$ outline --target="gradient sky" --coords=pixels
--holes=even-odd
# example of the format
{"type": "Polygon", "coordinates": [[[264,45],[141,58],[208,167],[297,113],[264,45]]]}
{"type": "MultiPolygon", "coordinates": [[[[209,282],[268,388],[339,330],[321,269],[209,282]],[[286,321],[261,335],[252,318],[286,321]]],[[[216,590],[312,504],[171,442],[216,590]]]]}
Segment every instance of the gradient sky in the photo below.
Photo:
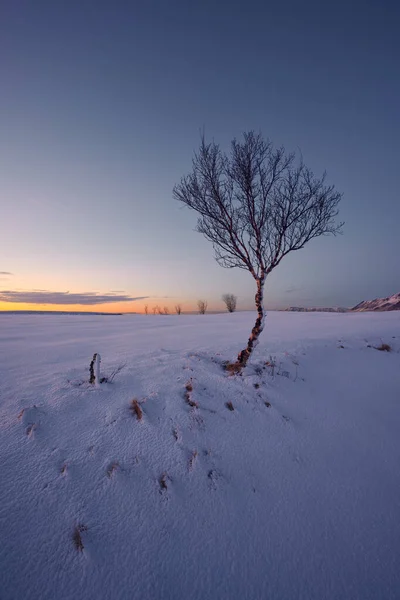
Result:
{"type": "Polygon", "coordinates": [[[3,0],[0,5],[0,309],[51,308],[97,310],[142,310],[144,303],[173,306],[179,300],[187,310],[193,309],[198,298],[207,298],[211,308],[221,308],[220,295],[225,292],[237,293],[241,309],[253,306],[254,283],[250,275],[240,270],[224,270],[214,262],[212,246],[195,231],[196,215],[172,200],[172,187],[188,169],[202,128],[224,146],[245,130],[255,129],[290,150],[301,148],[306,164],[319,174],[326,168],[329,180],[344,194],[340,216],[346,223],[343,237],[315,239],[303,250],[288,256],[266,283],[266,307],[284,307],[290,305],[353,305],[364,299],[390,295],[400,290],[400,209],[398,177],[400,126],[400,10],[398,2],[244,1],[147,0],[142,2],[3,0]]]}

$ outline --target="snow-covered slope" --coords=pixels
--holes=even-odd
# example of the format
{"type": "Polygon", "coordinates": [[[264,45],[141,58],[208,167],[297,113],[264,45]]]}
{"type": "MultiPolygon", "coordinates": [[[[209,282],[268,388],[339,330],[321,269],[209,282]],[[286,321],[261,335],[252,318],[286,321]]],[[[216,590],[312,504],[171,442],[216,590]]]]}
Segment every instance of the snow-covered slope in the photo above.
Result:
{"type": "Polygon", "coordinates": [[[353,311],[387,311],[400,310],[400,293],[398,293],[386,298],[381,298],[368,301],[364,301],[360,303],[351,309],[353,311]]]}
{"type": "Polygon", "coordinates": [[[0,600],[126,599],[373,600],[399,599],[400,584],[400,470],[400,313],[336,314],[271,312],[251,366],[242,377],[228,377],[220,362],[234,357],[245,341],[255,317],[249,313],[196,316],[161,316],[97,317],[0,315],[0,600]],[[101,353],[103,375],[126,363],[113,382],[94,387],[87,383],[89,362],[94,352],[101,353]],[[141,421],[129,407],[135,397],[143,413],[141,421]],[[392,347],[391,353],[375,350],[383,341],[392,347]]]}
{"type": "Polygon", "coordinates": [[[290,307],[286,309],[287,311],[296,312],[331,312],[345,312],[349,309],[342,307],[290,307]]]}

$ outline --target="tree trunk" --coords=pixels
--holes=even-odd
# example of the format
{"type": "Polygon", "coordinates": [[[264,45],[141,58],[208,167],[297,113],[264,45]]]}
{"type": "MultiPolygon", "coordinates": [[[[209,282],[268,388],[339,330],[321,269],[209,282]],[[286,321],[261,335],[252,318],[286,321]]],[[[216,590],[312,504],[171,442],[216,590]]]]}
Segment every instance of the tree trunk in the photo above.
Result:
{"type": "Polygon", "coordinates": [[[265,281],[265,275],[260,278],[256,279],[257,287],[257,292],[255,296],[255,303],[258,315],[250,336],[248,340],[247,347],[240,352],[238,356],[237,363],[241,368],[245,367],[251,354],[258,343],[258,339],[264,327],[265,315],[263,304],[263,288],[265,281]]]}

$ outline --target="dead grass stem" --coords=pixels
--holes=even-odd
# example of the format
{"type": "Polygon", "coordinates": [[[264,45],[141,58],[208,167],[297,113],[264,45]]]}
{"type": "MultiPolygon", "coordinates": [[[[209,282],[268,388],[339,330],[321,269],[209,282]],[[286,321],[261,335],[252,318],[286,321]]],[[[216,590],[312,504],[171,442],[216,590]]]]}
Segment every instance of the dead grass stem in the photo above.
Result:
{"type": "Polygon", "coordinates": [[[392,349],[390,345],[385,343],[383,343],[379,346],[375,346],[374,348],[379,351],[391,352],[392,349]]]}
{"type": "Polygon", "coordinates": [[[137,399],[135,398],[131,400],[130,408],[131,412],[136,415],[138,421],[139,420],[140,421],[141,420],[143,416],[143,412],[137,399]]]}
{"type": "Polygon", "coordinates": [[[107,471],[107,475],[110,479],[119,467],[119,463],[115,461],[108,466],[107,471]]]}
{"type": "Polygon", "coordinates": [[[168,478],[168,476],[166,472],[164,472],[161,476],[159,480],[159,483],[161,491],[166,491],[168,488],[167,482],[168,478]]]}
{"type": "Polygon", "coordinates": [[[84,546],[82,538],[82,533],[87,531],[88,527],[82,524],[78,524],[74,529],[73,536],[73,542],[75,547],[78,552],[82,552],[84,550],[84,546]]]}
{"type": "Polygon", "coordinates": [[[198,455],[198,454],[197,450],[194,450],[191,455],[189,461],[189,469],[190,471],[193,467],[195,462],[198,455]]]}
{"type": "Polygon", "coordinates": [[[29,436],[33,435],[33,434],[37,427],[36,423],[32,423],[30,424],[29,424],[26,430],[26,435],[29,436]]]}
{"type": "Polygon", "coordinates": [[[196,401],[192,400],[191,396],[189,392],[185,392],[185,395],[184,395],[186,403],[191,407],[194,408],[198,408],[198,404],[196,401]]]}

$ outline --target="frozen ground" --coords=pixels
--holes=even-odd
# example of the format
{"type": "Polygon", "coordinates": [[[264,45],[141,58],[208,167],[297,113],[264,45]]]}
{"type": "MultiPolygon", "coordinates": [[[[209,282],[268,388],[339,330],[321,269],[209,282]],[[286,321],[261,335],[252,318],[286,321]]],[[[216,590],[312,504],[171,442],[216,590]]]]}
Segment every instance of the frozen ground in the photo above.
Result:
{"type": "Polygon", "coordinates": [[[242,378],[226,376],[220,361],[233,358],[246,340],[255,315],[249,313],[197,316],[137,316],[115,317],[0,315],[0,600],[127,599],[387,600],[400,598],[400,313],[324,314],[320,313],[270,313],[252,364],[242,378]],[[127,363],[114,381],[95,388],[87,384],[89,360],[95,351],[102,354],[102,372],[107,375],[120,364],[127,363]],[[133,397],[138,400],[144,415],[139,422],[129,406],[133,397]],[[373,349],[383,342],[393,347],[391,353],[373,349]],[[233,412],[225,406],[232,401],[233,412]]]}

